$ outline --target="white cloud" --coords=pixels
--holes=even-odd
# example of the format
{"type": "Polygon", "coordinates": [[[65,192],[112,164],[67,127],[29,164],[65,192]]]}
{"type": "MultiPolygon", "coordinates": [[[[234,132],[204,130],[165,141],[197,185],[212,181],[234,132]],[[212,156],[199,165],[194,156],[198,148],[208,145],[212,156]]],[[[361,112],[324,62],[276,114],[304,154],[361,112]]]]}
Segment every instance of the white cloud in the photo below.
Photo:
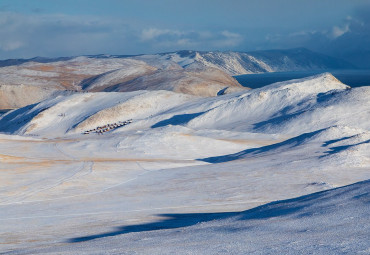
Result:
{"type": "Polygon", "coordinates": [[[142,42],[155,42],[155,46],[172,48],[177,47],[191,47],[198,48],[206,46],[210,48],[222,49],[232,47],[239,45],[242,41],[242,36],[239,34],[225,30],[217,32],[203,31],[183,31],[167,29],[152,28],[148,28],[142,30],[139,36],[142,42]]]}
{"type": "Polygon", "coordinates": [[[166,29],[148,28],[150,29],[144,29],[141,33],[141,37],[140,35],[141,40],[145,41],[150,40],[156,39],[158,37],[164,35],[170,35],[181,36],[183,33],[179,31],[175,30],[166,29]]]}
{"type": "Polygon", "coordinates": [[[190,39],[181,39],[177,41],[177,45],[182,46],[189,46],[195,44],[191,42],[190,39]]]}
{"type": "Polygon", "coordinates": [[[9,41],[7,42],[0,42],[0,49],[4,51],[12,51],[20,48],[25,45],[24,44],[20,41],[9,41]]]}
{"type": "Polygon", "coordinates": [[[233,47],[238,45],[241,43],[243,38],[242,37],[240,34],[235,33],[225,30],[220,33],[222,37],[216,41],[216,45],[220,47],[233,47]]]}
{"type": "Polygon", "coordinates": [[[187,30],[173,29],[166,27],[145,26],[134,21],[96,17],[92,16],[76,16],[56,14],[23,14],[0,11],[0,59],[9,58],[28,58],[38,56],[46,56],[50,57],[105,53],[110,54],[129,54],[152,53],[185,49],[204,50],[232,50],[241,45],[243,37],[234,31],[228,30],[187,30]]]}
{"type": "Polygon", "coordinates": [[[26,15],[22,14],[7,12],[0,12],[0,58],[17,58],[21,57],[26,58],[38,56],[63,56],[106,53],[113,50],[119,54],[121,47],[128,45],[124,39],[135,35],[122,20],[105,19],[101,19],[91,16],[75,16],[52,14],[47,15],[33,14],[26,15]]]}
{"type": "Polygon", "coordinates": [[[342,27],[335,26],[333,27],[331,32],[330,35],[333,39],[335,39],[350,31],[350,27],[349,24],[347,24],[342,27]]]}
{"type": "Polygon", "coordinates": [[[241,35],[239,34],[230,32],[226,30],[225,30],[221,32],[222,35],[228,38],[235,38],[240,39],[241,37],[241,35]]]}

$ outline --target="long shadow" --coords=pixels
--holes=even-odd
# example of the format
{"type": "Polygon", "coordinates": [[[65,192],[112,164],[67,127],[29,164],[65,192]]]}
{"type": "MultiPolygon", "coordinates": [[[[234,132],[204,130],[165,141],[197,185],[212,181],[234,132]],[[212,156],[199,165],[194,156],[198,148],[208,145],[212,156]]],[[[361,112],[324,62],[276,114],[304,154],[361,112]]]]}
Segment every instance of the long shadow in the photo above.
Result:
{"type": "MultiPolygon", "coordinates": [[[[316,135],[325,130],[326,129],[322,129],[309,133],[305,133],[296,137],[287,140],[282,142],[257,148],[248,149],[235,153],[226,155],[197,159],[197,160],[209,163],[222,163],[240,159],[249,156],[256,155],[264,153],[284,147],[284,149],[297,147],[316,135]]],[[[333,154],[338,153],[344,150],[351,148],[351,147],[363,144],[370,143],[370,139],[356,144],[340,146],[336,146],[328,148],[328,151],[325,152],[325,155],[318,157],[321,158],[333,154]]],[[[348,136],[350,137],[345,137],[337,139],[327,141],[323,142],[322,146],[325,147],[337,142],[347,140],[355,136],[348,136]]]]}
{"type": "Polygon", "coordinates": [[[333,90],[326,92],[317,94],[316,101],[317,99],[317,103],[323,103],[327,102],[332,99],[333,99],[333,96],[337,94],[344,94],[344,96],[349,93],[350,93],[351,88],[346,88],[346,90],[333,90]]]}
{"type": "Polygon", "coordinates": [[[335,154],[333,153],[338,153],[342,151],[346,150],[355,146],[357,146],[363,144],[370,143],[370,139],[365,141],[364,141],[354,144],[349,145],[337,146],[329,148],[329,151],[326,152],[326,155],[320,156],[320,158],[324,157],[328,155],[335,154]]]}
{"type": "Polygon", "coordinates": [[[296,147],[304,143],[306,140],[311,138],[326,129],[322,129],[309,133],[305,133],[296,137],[287,140],[282,142],[257,148],[247,149],[236,153],[225,155],[220,156],[197,159],[197,160],[209,163],[222,163],[231,161],[239,159],[247,156],[248,155],[254,155],[273,150],[278,148],[287,146],[292,147],[290,148],[296,147]]]}
{"type": "MultiPolygon", "coordinates": [[[[331,213],[337,204],[338,197],[343,204],[356,203],[360,206],[369,206],[370,202],[369,196],[370,192],[370,180],[360,182],[342,187],[310,194],[296,198],[273,202],[244,211],[238,212],[204,213],[172,214],[164,214],[158,215],[166,218],[157,222],[142,224],[127,226],[121,226],[111,231],[93,235],[84,236],[68,239],[67,242],[72,243],[83,242],[101,238],[121,235],[131,233],[173,229],[192,226],[197,224],[211,221],[228,219],[232,218],[236,221],[240,221],[261,220],[280,217],[293,217],[298,219],[314,215],[331,213]]],[[[244,229],[252,227],[245,224],[244,229]]]]}
{"type": "Polygon", "coordinates": [[[95,76],[91,77],[88,78],[81,81],[79,85],[84,91],[89,86],[91,86],[89,85],[96,81],[100,78],[105,76],[106,75],[114,72],[118,70],[119,69],[114,69],[116,70],[112,70],[95,76]]]}
{"type": "Polygon", "coordinates": [[[205,112],[201,112],[197,113],[187,114],[176,115],[168,119],[160,121],[152,126],[151,127],[151,128],[164,127],[162,126],[173,125],[183,125],[187,123],[193,119],[203,114],[205,112]]]}
{"type": "Polygon", "coordinates": [[[124,226],[118,227],[110,232],[87,236],[78,237],[67,240],[67,242],[72,243],[88,241],[101,238],[131,233],[151,231],[165,229],[172,229],[190,226],[197,224],[197,223],[211,221],[217,219],[221,219],[234,216],[238,213],[195,213],[193,214],[161,214],[156,216],[166,217],[164,218],[166,219],[151,223],[134,225],[128,226],[124,226]]]}
{"type": "Polygon", "coordinates": [[[347,136],[349,137],[344,137],[337,139],[335,139],[324,142],[323,146],[326,147],[334,143],[338,143],[336,142],[347,140],[352,138],[355,136],[347,136]]]}
{"type": "Polygon", "coordinates": [[[3,132],[14,132],[18,130],[24,123],[28,122],[38,114],[47,109],[46,108],[41,108],[35,111],[30,113],[26,118],[22,115],[27,111],[32,110],[34,107],[38,105],[38,103],[36,103],[21,108],[10,111],[3,115],[2,116],[0,120],[0,130],[3,132]],[[14,122],[18,117],[20,121],[14,122]]]}
{"type": "Polygon", "coordinates": [[[280,125],[281,124],[292,120],[304,112],[302,111],[298,111],[300,112],[297,112],[289,114],[285,114],[281,116],[276,117],[272,117],[271,119],[253,124],[255,130],[260,131],[278,124],[280,125]]]}

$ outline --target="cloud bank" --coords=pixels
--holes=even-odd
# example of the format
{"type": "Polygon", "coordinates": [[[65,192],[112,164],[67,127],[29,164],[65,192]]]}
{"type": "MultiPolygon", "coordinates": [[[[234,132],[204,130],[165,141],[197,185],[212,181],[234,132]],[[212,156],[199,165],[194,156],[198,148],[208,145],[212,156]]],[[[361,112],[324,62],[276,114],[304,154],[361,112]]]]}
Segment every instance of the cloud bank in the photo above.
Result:
{"type": "Polygon", "coordinates": [[[211,49],[226,50],[231,47],[240,46],[243,41],[242,35],[228,30],[214,31],[179,30],[163,28],[140,26],[136,26],[127,21],[118,19],[103,19],[96,17],[85,16],[81,17],[62,15],[22,15],[3,11],[0,15],[0,56],[3,58],[19,57],[50,56],[66,56],[86,54],[97,54],[101,53],[114,54],[129,54],[152,53],[160,51],[168,51],[182,49],[194,49],[207,50],[211,49]]]}
{"type": "MultiPolygon", "coordinates": [[[[316,51],[345,59],[360,66],[370,67],[370,5],[363,1],[352,5],[347,1],[338,1],[338,7],[333,6],[330,13],[322,5],[317,8],[310,3],[304,1],[300,4],[295,1],[285,0],[286,4],[281,7],[274,2],[260,0],[251,2],[237,1],[240,7],[220,1],[216,4],[200,5],[195,9],[183,2],[182,6],[183,12],[175,12],[171,5],[171,1],[167,1],[166,8],[152,4],[152,8],[158,8],[150,12],[141,13],[137,8],[133,15],[102,15],[95,13],[84,13],[79,15],[70,13],[58,14],[46,12],[41,8],[34,8],[29,12],[18,12],[5,7],[0,9],[0,59],[13,58],[29,58],[37,56],[51,57],[96,54],[138,54],[166,52],[184,49],[196,50],[247,51],[269,49],[281,49],[303,47],[316,51]],[[295,8],[300,8],[312,9],[306,11],[302,9],[300,16],[295,8]],[[159,9],[164,9],[162,13],[157,13],[159,9]],[[290,9],[285,6],[293,5],[290,9]],[[333,13],[337,12],[336,17],[333,13]]],[[[327,1],[325,5],[332,6],[334,2],[327,1]]]]}

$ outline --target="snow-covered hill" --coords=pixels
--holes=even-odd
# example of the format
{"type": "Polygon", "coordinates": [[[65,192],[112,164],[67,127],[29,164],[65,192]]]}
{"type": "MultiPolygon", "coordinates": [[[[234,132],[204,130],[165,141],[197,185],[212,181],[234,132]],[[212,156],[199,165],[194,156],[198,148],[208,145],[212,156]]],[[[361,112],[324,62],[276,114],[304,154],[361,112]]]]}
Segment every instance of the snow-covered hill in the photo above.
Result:
{"type": "Polygon", "coordinates": [[[158,112],[166,110],[193,98],[187,95],[163,91],[147,92],[149,91],[136,91],[128,93],[110,93],[106,92],[98,93],[80,93],[69,95],[61,95],[34,105],[32,105],[9,112],[1,117],[1,131],[17,134],[33,134],[38,133],[41,135],[63,135],[68,132],[76,132],[81,133],[85,130],[106,124],[133,119],[139,119],[147,117],[158,112]]]}
{"type": "MultiPolygon", "coordinates": [[[[313,77],[277,83],[258,89],[246,90],[215,97],[203,97],[163,90],[144,90],[128,92],[64,92],[41,102],[11,111],[0,116],[0,219],[0,252],[12,254],[62,253],[67,254],[115,253],[164,254],[209,253],[242,254],[249,253],[262,254],[275,253],[294,254],[311,252],[320,254],[367,253],[370,248],[367,241],[369,226],[368,212],[370,167],[370,87],[349,88],[327,72],[313,77]],[[334,188],[355,183],[359,183],[335,190],[334,188]]],[[[184,68],[173,65],[167,67],[176,77],[196,66],[184,68]]],[[[148,82],[157,75],[161,77],[162,68],[145,75],[148,82]]]]}
{"type": "MultiPolygon", "coordinates": [[[[7,86],[0,86],[0,91],[3,100],[2,109],[18,108],[32,103],[36,103],[49,97],[54,92],[67,91],[81,91],[81,86],[84,87],[85,83],[97,78],[97,76],[117,70],[121,70],[121,79],[129,80],[154,71],[157,69],[143,62],[131,59],[94,59],[86,57],[77,57],[70,59],[46,62],[27,62],[18,66],[8,66],[0,68],[0,83],[7,86]],[[21,99],[27,97],[26,101],[21,99]],[[14,89],[9,88],[14,85],[14,89]],[[46,90],[50,93],[45,93],[46,90]]],[[[105,81],[107,86],[111,83],[116,81],[113,79],[105,81]]]]}
{"type": "MultiPolygon", "coordinates": [[[[109,87],[105,87],[103,91],[112,91],[121,92],[141,90],[165,90],[194,95],[199,96],[214,96],[226,94],[238,91],[246,90],[247,88],[241,86],[236,80],[225,73],[215,68],[206,67],[204,68],[190,69],[185,69],[159,70],[153,73],[136,78],[126,82],[122,82],[109,87]]],[[[96,86],[94,82],[91,86],[96,86]]],[[[95,91],[99,91],[97,88],[95,91]]]]}
{"type": "Polygon", "coordinates": [[[99,57],[79,57],[46,62],[27,62],[18,66],[8,66],[0,68],[0,92],[1,98],[0,109],[20,108],[28,104],[36,103],[49,97],[56,92],[68,90],[73,91],[133,91],[146,89],[151,90],[168,90],[202,96],[214,96],[244,89],[236,80],[221,70],[203,66],[184,69],[174,62],[169,60],[164,64],[158,65],[159,60],[154,64],[150,61],[146,62],[131,58],[99,57]]]}
{"type": "Polygon", "coordinates": [[[26,106],[43,100],[53,95],[58,94],[58,90],[55,90],[51,88],[46,88],[36,86],[22,85],[0,85],[0,109],[13,109],[26,106]]]}
{"type": "MultiPolygon", "coordinates": [[[[71,131],[83,121],[105,108],[105,116],[118,116],[108,121],[117,122],[123,119],[133,119],[143,127],[159,127],[171,124],[176,125],[180,124],[195,129],[201,129],[208,128],[224,130],[256,132],[280,133],[295,135],[335,125],[347,125],[354,123],[349,114],[354,111],[368,106],[368,87],[351,89],[337,80],[330,74],[326,73],[317,76],[273,84],[262,88],[248,91],[242,91],[221,97],[203,99],[162,91],[153,92],[111,93],[80,93],[69,96],[60,96],[4,115],[0,121],[0,130],[5,131],[19,130],[21,134],[34,132],[42,123],[58,135],[71,131]],[[131,104],[129,98],[143,93],[148,96],[143,97],[131,104]],[[139,113],[142,109],[151,109],[145,116],[139,113]],[[342,114],[333,119],[334,112],[339,110],[342,114]],[[67,126],[62,130],[60,122],[67,126]],[[117,109],[119,113],[112,115],[117,109]],[[190,103],[183,103],[189,99],[190,103]],[[157,100],[162,97],[162,102],[157,100]],[[182,97],[186,100],[178,100],[182,97]]],[[[364,119],[355,125],[368,129],[370,123],[364,119]]],[[[101,121],[93,124],[97,126],[103,123],[104,118],[100,117],[101,121]]],[[[359,114],[367,114],[367,111],[360,111],[359,114]]]]}
{"type": "MultiPolygon", "coordinates": [[[[147,147],[150,152],[158,143],[150,137],[167,140],[167,133],[189,134],[199,132],[208,139],[210,135],[201,130],[212,130],[220,132],[218,136],[224,137],[227,132],[277,134],[294,138],[281,144],[263,149],[263,153],[280,154],[290,148],[305,150],[309,144],[316,144],[311,147],[319,151],[320,146],[327,141],[345,139],[340,143],[334,143],[338,146],[344,146],[345,150],[333,149],[332,153],[324,146],[321,151],[323,155],[322,160],[339,156],[343,159],[355,164],[367,164],[367,152],[370,126],[369,112],[370,92],[369,87],[351,88],[343,84],[328,73],[307,78],[278,83],[258,89],[233,93],[222,97],[203,98],[165,91],[137,91],[126,93],[109,92],[81,93],[60,96],[7,113],[0,118],[0,131],[12,134],[54,137],[69,135],[81,135],[85,132],[132,119],[133,123],[124,126],[110,127],[107,131],[113,135],[140,130],[146,130],[147,136],[137,136],[126,149],[143,150],[139,147],[147,147]],[[135,143],[146,144],[136,146],[135,143]],[[320,139],[316,138],[319,131],[320,139]]],[[[205,159],[206,162],[222,162],[247,157],[261,151],[250,151],[246,149],[235,155],[228,155],[223,158],[205,159]]],[[[193,158],[201,158],[200,154],[191,154],[193,158]]]]}

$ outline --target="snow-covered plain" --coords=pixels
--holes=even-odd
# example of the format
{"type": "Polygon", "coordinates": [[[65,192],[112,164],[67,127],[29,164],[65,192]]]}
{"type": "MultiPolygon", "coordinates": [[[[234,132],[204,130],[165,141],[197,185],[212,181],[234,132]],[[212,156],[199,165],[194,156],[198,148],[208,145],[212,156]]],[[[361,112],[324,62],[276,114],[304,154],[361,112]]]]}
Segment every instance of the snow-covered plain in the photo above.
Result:
{"type": "Polygon", "coordinates": [[[0,116],[0,251],[8,254],[272,254],[369,254],[370,216],[369,190],[370,166],[370,87],[349,88],[327,72],[313,77],[273,84],[259,89],[241,91],[216,97],[206,98],[167,91],[106,92],[62,94],[42,102],[12,111],[0,116]],[[102,134],[84,132],[101,126],[127,121],[132,119],[132,123],[114,127],[102,134]]]}

